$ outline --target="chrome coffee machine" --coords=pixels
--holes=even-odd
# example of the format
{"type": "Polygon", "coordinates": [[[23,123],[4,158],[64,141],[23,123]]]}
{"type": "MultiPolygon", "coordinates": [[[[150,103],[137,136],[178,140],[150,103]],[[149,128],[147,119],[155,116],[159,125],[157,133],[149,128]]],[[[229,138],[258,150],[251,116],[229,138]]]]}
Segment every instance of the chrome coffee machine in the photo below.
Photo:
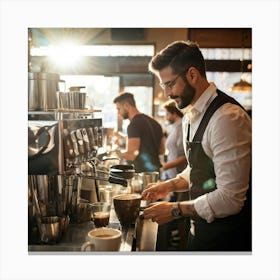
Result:
{"type": "Polygon", "coordinates": [[[39,242],[48,243],[57,242],[61,236],[54,237],[53,241],[48,237],[44,238],[42,231],[42,224],[45,217],[59,217],[60,227],[61,228],[60,235],[66,230],[69,220],[73,223],[77,222],[77,210],[78,204],[81,199],[80,195],[81,191],[81,182],[83,178],[82,166],[85,162],[90,161],[96,157],[98,150],[103,144],[102,123],[102,119],[67,119],[63,120],[28,120],[28,201],[29,243],[35,243],[39,242]]]}
{"type": "Polygon", "coordinates": [[[82,198],[83,184],[84,180],[91,181],[91,193],[94,194],[91,202],[98,201],[98,182],[103,181],[124,186],[127,186],[127,182],[134,174],[134,170],[122,169],[122,166],[113,166],[108,172],[98,170],[98,164],[95,163],[100,161],[98,153],[99,149],[103,146],[103,136],[102,119],[70,118],[59,120],[52,119],[46,120],[46,114],[36,116],[33,112],[29,117],[28,126],[28,206],[29,244],[50,244],[59,242],[67,228],[69,223],[75,224],[85,221],[90,217],[87,198],[82,198]],[[84,169],[84,166],[91,166],[90,171],[84,169]]]}

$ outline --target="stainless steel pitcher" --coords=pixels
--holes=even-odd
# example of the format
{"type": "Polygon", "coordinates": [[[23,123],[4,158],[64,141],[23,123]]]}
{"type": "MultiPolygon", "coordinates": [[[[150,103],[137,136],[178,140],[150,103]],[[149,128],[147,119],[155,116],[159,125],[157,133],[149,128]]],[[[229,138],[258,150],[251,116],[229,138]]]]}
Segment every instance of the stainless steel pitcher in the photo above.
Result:
{"type": "Polygon", "coordinates": [[[65,81],[60,79],[59,74],[51,73],[44,73],[40,72],[36,73],[31,73],[31,71],[28,75],[28,107],[29,111],[46,111],[52,109],[57,109],[57,93],[59,90],[59,82],[64,83],[64,92],[65,90],[65,81]]]}
{"type": "Polygon", "coordinates": [[[159,178],[159,172],[155,172],[157,171],[153,172],[144,172],[140,173],[142,176],[143,184],[143,188],[144,188],[150,183],[154,183],[158,182],[159,178]]]}
{"type": "Polygon", "coordinates": [[[145,219],[143,213],[141,213],[137,219],[135,227],[136,235],[136,251],[155,251],[156,249],[157,236],[158,228],[158,224],[150,219],[145,219]]]}

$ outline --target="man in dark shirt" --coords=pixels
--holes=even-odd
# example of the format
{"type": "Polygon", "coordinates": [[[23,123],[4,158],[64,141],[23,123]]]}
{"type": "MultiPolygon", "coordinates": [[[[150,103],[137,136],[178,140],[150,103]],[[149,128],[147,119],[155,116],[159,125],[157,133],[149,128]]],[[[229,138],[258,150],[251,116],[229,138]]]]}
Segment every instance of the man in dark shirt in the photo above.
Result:
{"type": "Polygon", "coordinates": [[[130,123],[127,129],[128,138],[126,151],[124,152],[117,151],[117,155],[122,159],[126,160],[130,163],[134,164],[137,173],[159,171],[161,165],[159,159],[159,155],[165,153],[165,140],[162,129],[159,123],[152,118],[138,111],[133,94],[125,92],[115,98],[113,101],[116,105],[119,114],[125,119],[129,119],[130,123]]]}

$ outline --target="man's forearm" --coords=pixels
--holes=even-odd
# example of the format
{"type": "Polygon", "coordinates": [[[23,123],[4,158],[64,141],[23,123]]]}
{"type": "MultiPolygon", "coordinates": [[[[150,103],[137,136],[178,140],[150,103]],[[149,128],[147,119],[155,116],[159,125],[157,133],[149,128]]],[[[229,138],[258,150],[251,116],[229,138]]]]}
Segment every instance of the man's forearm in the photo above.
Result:
{"type": "MultiPolygon", "coordinates": [[[[168,183],[170,192],[177,192],[188,191],[189,189],[189,183],[181,177],[177,177],[170,180],[166,181],[168,183]]],[[[200,217],[196,211],[194,205],[194,201],[192,200],[190,201],[183,201],[179,202],[179,206],[181,213],[182,216],[194,218],[200,217]]]]}
{"type": "Polygon", "coordinates": [[[137,151],[135,151],[131,153],[129,151],[123,152],[117,151],[117,155],[119,158],[131,161],[135,160],[135,159],[137,156],[139,152],[137,151]]]}
{"type": "Polygon", "coordinates": [[[186,159],[186,157],[184,156],[180,156],[182,157],[179,157],[176,159],[175,160],[164,163],[163,164],[163,170],[167,170],[174,167],[181,166],[187,162],[186,159]]]}
{"type": "Polygon", "coordinates": [[[200,217],[196,211],[194,206],[194,202],[193,200],[191,201],[183,201],[179,203],[179,208],[181,212],[181,215],[187,217],[193,218],[197,218],[200,217]]]}
{"type": "Polygon", "coordinates": [[[181,192],[188,191],[189,187],[189,183],[187,181],[180,177],[176,177],[176,178],[171,179],[167,181],[165,182],[167,182],[169,186],[168,187],[171,193],[172,192],[181,192]]]}

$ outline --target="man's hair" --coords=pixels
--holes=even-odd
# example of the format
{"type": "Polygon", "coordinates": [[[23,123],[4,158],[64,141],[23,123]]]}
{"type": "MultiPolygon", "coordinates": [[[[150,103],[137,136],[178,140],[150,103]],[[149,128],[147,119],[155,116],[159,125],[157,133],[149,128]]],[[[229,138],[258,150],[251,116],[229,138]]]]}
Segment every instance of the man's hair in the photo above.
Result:
{"type": "Polygon", "coordinates": [[[174,74],[178,74],[182,72],[187,70],[191,66],[196,68],[204,78],[206,76],[205,61],[197,43],[190,41],[175,41],[163,49],[154,56],[151,60],[149,64],[149,70],[155,74],[159,74],[157,72],[168,66],[172,68],[174,74]]]}
{"type": "Polygon", "coordinates": [[[169,113],[174,114],[174,113],[178,115],[178,116],[182,118],[183,117],[183,113],[182,112],[177,106],[176,102],[173,100],[168,100],[170,101],[166,101],[163,105],[163,106],[169,113]]]}
{"type": "Polygon", "coordinates": [[[122,104],[126,102],[130,104],[131,106],[136,107],[135,99],[134,98],[133,94],[128,92],[123,92],[125,93],[122,93],[116,97],[113,101],[115,103],[120,103],[122,104]]]}

